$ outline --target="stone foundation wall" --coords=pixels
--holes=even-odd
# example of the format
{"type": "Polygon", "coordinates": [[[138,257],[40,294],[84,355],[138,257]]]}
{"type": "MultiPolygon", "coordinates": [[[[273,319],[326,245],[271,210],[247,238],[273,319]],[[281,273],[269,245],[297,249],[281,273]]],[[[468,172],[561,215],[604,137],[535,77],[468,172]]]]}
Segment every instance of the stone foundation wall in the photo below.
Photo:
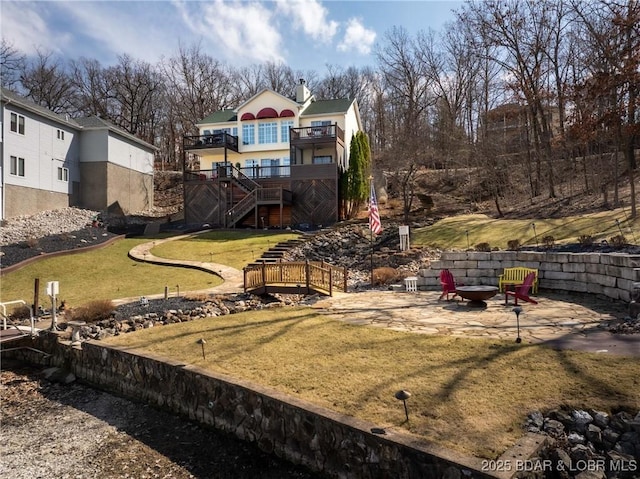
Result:
{"type": "Polygon", "coordinates": [[[26,348],[8,353],[33,363],[63,367],[73,372],[81,381],[124,397],[144,402],[233,434],[242,439],[257,443],[261,449],[333,477],[346,478],[409,478],[426,477],[456,479],[464,478],[503,477],[483,470],[483,461],[448,450],[402,432],[386,431],[385,435],[371,432],[376,425],[339,414],[265,387],[169,360],[151,356],[142,352],[109,347],[89,341],[73,347],[68,341],[60,341],[57,333],[43,332],[38,338],[24,340],[19,346],[26,348]],[[36,350],[53,354],[47,358],[36,350]]]}
{"type": "Polygon", "coordinates": [[[444,252],[439,260],[431,262],[430,268],[419,270],[418,281],[419,289],[440,289],[439,274],[442,269],[450,269],[457,282],[467,285],[498,285],[498,278],[505,268],[519,266],[539,269],[539,288],[558,291],[587,293],[599,295],[615,300],[630,301],[635,283],[640,282],[640,255],[633,255],[618,253],[574,253],[518,251],[494,251],[490,252],[444,252]]]}
{"type": "Polygon", "coordinates": [[[32,215],[42,211],[66,208],[72,206],[70,194],[68,194],[14,185],[5,185],[5,207],[4,216],[6,219],[22,215],[32,215]]]}

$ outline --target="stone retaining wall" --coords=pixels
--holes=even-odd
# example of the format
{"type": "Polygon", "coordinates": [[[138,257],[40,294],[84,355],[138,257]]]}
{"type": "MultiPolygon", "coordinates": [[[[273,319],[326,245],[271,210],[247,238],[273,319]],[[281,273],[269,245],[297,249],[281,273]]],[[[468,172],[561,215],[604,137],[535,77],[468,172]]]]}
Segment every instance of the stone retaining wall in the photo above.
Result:
{"type": "MultiPolygon", "coordinates": [[[[44,332],[35,339],[25,339],[19,346],[26,348],[8,353],[32,363],[64,367],[74,373],[81,381],[124,397],[144,402],[233,434],[244,440],[256,442],[260,448],[296,463],[338,478],[379,478],[383,477],[406,478],[426,477],[456,479],[465,478],[506,477],[491,470],[483,471],[485,461],[463,455],[427,442],[403,432],[387,431],[383,434],[372,432],[376,425],[339,414],[265,387],[144,353],[87,342],[74,346],[67,341],[60,341],[57,333],[44,332]],[[52,353],[48,358],[36,350],[52,353]]],[[[532,456],[544,445],[544,437],[536,436],[536,447],[527,449],[532,456]]]]}
{"type": "Polygon", "coordinates": [[[439,260],[432,261],[429,269],[420,269],[418,276],[418,288],[423,289],[440,289],[439,274],[442,269],[449,269],[458,283],[469,285],[498,285],[498,278],[505,268],[519,266],[539,269],[539,289],[596,294],[615,300],[630,301],[635,283],[640,282],[640,255],[633,255],[618,253],[575,253],[519,251],[493,251],[491,252],[443,252],[439,260]]]}

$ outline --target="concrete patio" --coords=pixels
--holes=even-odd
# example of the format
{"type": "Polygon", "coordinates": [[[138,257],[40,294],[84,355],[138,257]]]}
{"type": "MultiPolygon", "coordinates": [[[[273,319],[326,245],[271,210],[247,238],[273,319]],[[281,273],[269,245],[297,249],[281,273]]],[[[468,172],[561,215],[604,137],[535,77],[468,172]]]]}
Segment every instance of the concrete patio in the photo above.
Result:
{"type": "MultiPolygon", "coordinates": [[[[333,297],[321,299],[312,306],[340,320],[352,323],[415,333],[448,335],[475,338],[492,338],[511,341],[516,341],[518,330],[512,297],[507,307],[504,303],[504,295],[500,294],[487,301],[487,308],[470,307],[466,301],[456,298],[450,301],[439,300],[440,291],[399,292],[389,291],[367,291],[354,293],[338,293],[333,297]]],[[[518,302],[522,309],[519,321],[522,344],[544,344],[554,348],[575,349],[605,354],[640,356],[640,335],[611,334],[607,327],[623,319],[628,314],[626,304],[620,301],[600,300],[593,295],[548,293],[543,291],[536,298],[538,304],[518,302]]]]}

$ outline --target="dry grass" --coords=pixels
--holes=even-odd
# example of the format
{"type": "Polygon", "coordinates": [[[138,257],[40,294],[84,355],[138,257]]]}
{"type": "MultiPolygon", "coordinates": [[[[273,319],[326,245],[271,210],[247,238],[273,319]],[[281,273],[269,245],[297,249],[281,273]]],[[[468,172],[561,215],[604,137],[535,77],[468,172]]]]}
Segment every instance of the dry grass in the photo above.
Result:
{"type": "Polygon", "coordinates": [[[488,458],[496,457],[523,435],[521,426],[528,412],[535,410],[545,411],[563,406],[594,408],[610,412],[621,407],[637,410],[640,406],[640,361],[571,351],[554,351],[537,345],[518,345],[508,342],[413,334],[345,324],[307,307],[256,311],[149,329],[108,339],[106,343],[138,349],[259,383],[345,414],[368,420],[382,427],[405,429],[425,438],[462,452],[488,458]],[[393,395],[399,388],[412,392],[409,402],[410,422],[404,423],[404,411],[393,395]],[[197,341],[200,337],[206,340],[206,361],[202,357],[197,341]]]}
{"type": "Polygon", "coordinates": [[[414,229],[412,233],[412,244],[436,247],[447,249],[454,248],[465,249],[481,243],[487,243],[492,247],[507,249],[509,241],[518,240],[522,246],[543,245],[545,237],[552,237],[557,244],[577,242],[580,237],[591,236],[594,241],[609,240],[622,231],[629,241],[635,244],[640,240],[640,218],[630,219],[623,208],[607,211],[560,218],[536,219],[497,219],[481,214],[465,215],[448,217],[428,227],[414,229]]]}

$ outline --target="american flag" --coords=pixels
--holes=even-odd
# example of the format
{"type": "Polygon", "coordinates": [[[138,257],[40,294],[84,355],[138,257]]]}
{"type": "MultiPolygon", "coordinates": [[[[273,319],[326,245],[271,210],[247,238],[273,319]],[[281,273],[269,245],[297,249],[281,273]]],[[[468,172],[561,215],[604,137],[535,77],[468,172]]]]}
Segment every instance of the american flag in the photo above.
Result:
{"type": "Polygon", "coordinates": [[[382,228],[378,206],[376,198],[375,189],[372,182],[371,184],[370,191],[369,228],[374,234],[378,234],[382,232],[382,228]]]}

